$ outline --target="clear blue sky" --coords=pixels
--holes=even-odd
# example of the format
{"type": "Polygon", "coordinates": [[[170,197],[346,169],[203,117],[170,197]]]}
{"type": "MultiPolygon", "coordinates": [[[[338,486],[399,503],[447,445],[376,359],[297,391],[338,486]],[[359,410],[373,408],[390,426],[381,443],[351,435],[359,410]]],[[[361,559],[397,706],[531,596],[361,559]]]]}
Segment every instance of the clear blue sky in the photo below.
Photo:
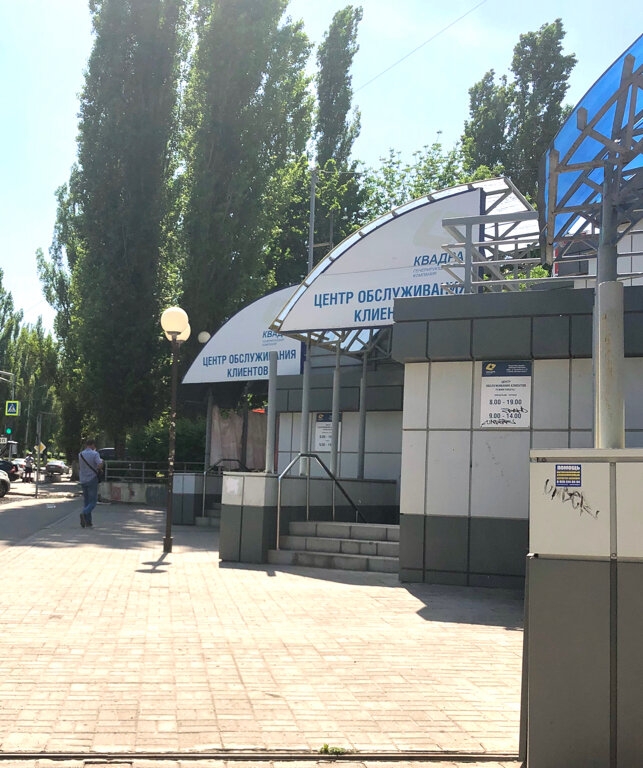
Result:
{"type": "MultiPolygon", "coordinates": [[[[528,3],[511,0],[485,0],[479,7],[394,68],[363,88],[364,84],[478,4],[481,0],[363,0],[364,17],[359,32],[360,50],[354,63],[353,82],[362,116],[362,131],[355,148],[355,156],[373,166],[393,146],[405,156],[433,141],[440,130],[444,144],[451,146],[461,133],[468,106],[467,89],[490,68],[506,73],[518,35],[561,16],[567,32],[565,50],[576,54],[578,62],[572,75],[568,101],[575,103],[605,69],[643,30],[643,4],[638,0],[624,0],[615,11],[599,0],[541,0],[528,3]]],[[[0,0],[0,70],[3,82],[3,111],[0,130],[2,188],[0,192],[0,266],[4,271],[4,284],[30,323],[41,315],[49,328],[54,315],[43,300],[36,274],[34,253],[38,247],[49,248],[55,215],[54,189],[66,181],[75,156],[78,98],[92,41],[87,0],[0,0]]],[[[290,0],[290,16],[303,19],[311,40],[319,42],[335,11],[347,3],[340,0],[290,0]]]]}

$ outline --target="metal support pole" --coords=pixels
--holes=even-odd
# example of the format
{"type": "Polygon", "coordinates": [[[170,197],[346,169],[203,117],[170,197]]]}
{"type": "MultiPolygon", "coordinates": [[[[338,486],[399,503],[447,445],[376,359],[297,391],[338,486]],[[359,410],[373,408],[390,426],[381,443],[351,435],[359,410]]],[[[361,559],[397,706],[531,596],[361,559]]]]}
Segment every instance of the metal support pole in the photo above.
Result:
{"type": "Polygon", "coordinates": [[[594,310],[594,342],[593,347],[595,415],[594,430],[594,448],[619,449],[625,446],[624,395],[624,289],[622,283],[618,282],[616,198],[615,184],[616,174],[613,165],[608,165],[605,169],[603,192],[601,229],[597,260],[597,277],[594,310]]]}
{"type": "Polygon", "coordinates": [[[248,429],[248,420],[249,406],[248,401],[250,382],[248,381],[244,387],[243,394],[242,428],[241,443],[241,452],[240,459],[242,468],[247,466],[248,429]]]}
{"type": "Polygon", "coordinates": [[[360,480],[364,479],[365,449],[366,421],[366,401],[367,379],[367,371],[368,353],[365,351],[362,358],[362,374],[360,382],[359,418],[358,437],[358,469],[357,476],[360,480]]]}
{"type": "Polygon", "coordinates": [[[278,354],[275,350],[269,353],[269,374],[268,397],[268,415],[266,445],[265,468],[266,473],[275,473],[276,418],[277,377],[278,354]]]}
{"type": "Polygon", "coordinates": [[[211,458],[211,444],[212,422],[212,417],[214,400],[211,388],[208,388],[206,425],[205,445],[204,460],[204,470],[209,469],[211,458]]]}
{"type": "Polygon", "coordinates": [[[176,334],[174,334],[171,341],[172,355],[171,414],[170,415],[169,438],[168,477],[167,502],[166,515],[166,529],[163,544],[164,553],[172,553],[172,524],[173,502],[173,486],[175,454],[176,432],[176,407],[178,376],[178,365],[177,363],[179,344],[176,340],[176,334]]]}
{"type": "Polygon", "coordinates": [[[595,448],[615,449],[625,448],[625,429],[623,388],[624,370],[624,335],[623,331],[624,303],[624,285],[617,281],[610,281],[597,285],[595,301],[595,310],[596,318],[594,326],[596,336],[595,345],[595,400],[596,408],[595,431],[595,448]]]}
{"type": "Polygon", "coordinates": [[[340,363],[341,347],[338,339],[336,350],[336,354],[335,367],[333,377],[332,406],[331,427],[332,425],[331,440],[330,472],[337,477],[338,471],[339,426],[341,374],[340,363]]]}
{"type": "Polygon", "coordinates": [[[468,294],[472,292],[472,268],[473,260],[472,256],[473,252],[472,239],[472,224],[466,224],[465,231],[466,231],[465,240],[465,260],[464,283],[464,293],[468,294]]]}
{"type": "MultiPolygon", "coordinates": [[[[300,430],[300,452],[305,453],[309,451],[309,423],[310,419],[309,410],[310,388],[311,360],[310,362],[310,341],[308,340],[305,346],[305,357],[303,369],[302,394],[301,419],[300,430]]],[[[306,457],[300,464],[300,476],[307,475],[310,463],[306,457]]]]}
{"type": "Polygon", "coordinates": [[[315,220],[315,201],[316,189],[317,169],[313,167],[311,171],[310,207],[309,216],[308,256],[308,273],[312,272],[313,266],[314,236],[315,220]]]}

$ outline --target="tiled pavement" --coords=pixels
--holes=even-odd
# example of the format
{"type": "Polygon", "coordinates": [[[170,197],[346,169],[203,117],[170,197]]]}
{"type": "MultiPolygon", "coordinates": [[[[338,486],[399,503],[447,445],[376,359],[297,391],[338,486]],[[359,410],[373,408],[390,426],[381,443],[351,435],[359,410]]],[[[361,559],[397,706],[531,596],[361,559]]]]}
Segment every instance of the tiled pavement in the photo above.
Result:
{"type": "MultiPolygon", "coordinates": [[[[216,532],[200,528],[175,528],[174,553],[164,557],[161,548],[163,513],[113,505],[97,507],[94,530],[78,527],[77,501],[64,501],[71,515],[25,542],[0,552],[0,752],[182,751],[250,748],[316,750],[324,743],[356,750],[450,750],[511,753],[517,750],[521,653],[521,604],[518,596],[511,592],[399,584],[395,576],[340,572],[329,575],[319,570],[262,566],[219,566],[216,532]]],[[[196,763],[164,761],[166,768],[196,763]]],[[[142,768],[158,763],[135,761],[142,768]]],[[[201,765],[223,768],[222,762],[201,765]]],[[[343,766],[365,766],[356,761],[343,766]]]]}

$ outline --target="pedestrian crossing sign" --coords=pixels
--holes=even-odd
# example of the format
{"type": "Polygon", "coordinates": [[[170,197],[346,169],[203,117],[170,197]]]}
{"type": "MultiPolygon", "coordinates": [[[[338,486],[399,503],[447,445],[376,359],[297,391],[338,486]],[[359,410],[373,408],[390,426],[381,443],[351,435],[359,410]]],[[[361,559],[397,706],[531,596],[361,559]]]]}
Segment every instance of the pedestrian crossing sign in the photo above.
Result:
{"type": "Polygon", "coordinates": [[[16,401],[10,400],[12,401],[6,401],[5,410],[5,416],[20,416],[20,405],[21,405],[20,401],[16,401]]]}

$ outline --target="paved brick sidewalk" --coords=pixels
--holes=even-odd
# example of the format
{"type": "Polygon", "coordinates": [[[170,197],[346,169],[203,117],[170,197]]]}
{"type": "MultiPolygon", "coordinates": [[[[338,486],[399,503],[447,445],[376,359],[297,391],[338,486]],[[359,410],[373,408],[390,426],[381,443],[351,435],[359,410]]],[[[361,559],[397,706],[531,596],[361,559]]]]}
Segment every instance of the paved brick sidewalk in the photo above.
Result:
{"type": "Polygon", "coordinates": [[[516,593],[418,585],[401,586],[394,576],[337,572],[331,576],[319,570],[264,566],[219,567],[216,534],[207,529],[175,528],[174,553],[164,557],[161,549],[163,513],[113,505],[97,507],[94,530],[78,527],[77,501],[65,501],[74,514],[22,544],[0,552],[0,749],[4,751],[162,751],[255,748],[317,750],[323,743],[358,750],[445,749],[512,752],[517,750],[521,653],[521,605],[516,593]]]}

